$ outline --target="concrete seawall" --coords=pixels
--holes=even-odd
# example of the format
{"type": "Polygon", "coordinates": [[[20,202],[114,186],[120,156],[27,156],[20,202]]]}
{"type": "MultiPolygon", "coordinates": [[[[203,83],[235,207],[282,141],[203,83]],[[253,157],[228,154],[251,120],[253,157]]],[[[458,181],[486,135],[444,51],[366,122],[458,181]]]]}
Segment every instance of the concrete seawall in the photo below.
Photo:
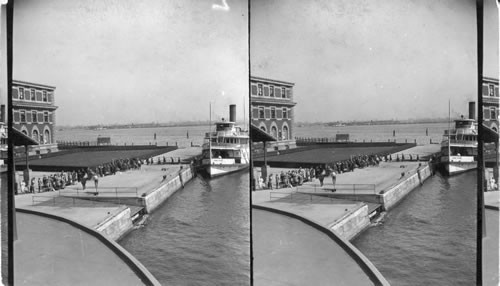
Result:
{"type": "Polygon", "coordinates": [[[131,216],[131,212],[129,207],[123,207],[117,214],[102,222],[95,228],[98,232],[115,241],[119,240],[122,237],[132,229],[133,225],[131,216]]]}
{"type": "Polygon", "coordinates": [[[355,211],[347,214],[327,227],[333,231],[345,240],[350,241],[358,235],[370,225],[370,221],[368,213],[368,206],[364,205],[355,211]]]}
{"type": "Polygon", "coordinates": [[[432,175],[431,173],[431,169],[429,165],[425,165],[417,169],[417,172],[406,179],[402,182],[391,188],[387,191],[380,195],[381,199],[381,203],[384,209],[388,210],[392,208],[412,191],[419,186],[428,178],[432,175]]]}
{"type": "Polygon", "coordinates": [[[189,181],[194,177],[194,171],[190,168],[186,168],[176,176],[175,176],[165,184],[154,190],[147,192],[146,196],[141,199],[143,205],[146,213],[150,213],[159,206],[173,194],[180,189],[189,181]]]}

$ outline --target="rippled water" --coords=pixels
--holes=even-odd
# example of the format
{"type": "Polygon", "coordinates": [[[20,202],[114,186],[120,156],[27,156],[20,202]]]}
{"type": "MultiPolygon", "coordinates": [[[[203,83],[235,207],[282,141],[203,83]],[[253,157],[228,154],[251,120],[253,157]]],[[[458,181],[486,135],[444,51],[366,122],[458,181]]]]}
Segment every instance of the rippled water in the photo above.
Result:
{"type": "Polygon", "coordinates": [[[60,130],[55,133],[56,141],[87,141],[96,142],[98,136],[110,137],[112,144],[143,145],[154,144],[156,143],[161,146],[165,146],[166,144],[173,145],[177,143],[179,147],[185,147],[190,146],[191,142],[198,145],[202,144],[205,133],[212,129],[207,126],[175,126],[171,127],[162,127],[140,128],[116,129],[93,130],[83,129],[68,129],[60,130]]]}
{"type": "Polygon", "coordinates": [[[420,124],[403,124],[381,125],[362,125],[356,126],[330,127],[321,125],[294,127],[294,136],[299,137],[320,137],[335,138],[335,134],[349,134],[350,140],[359,142],[364,140],[367,142],[373,140],[373,142],[379,141],[395,140],[399,143],[414,143],[416,139],[417,144],[429,144],[431,139],[433,143],[440,143],[445,129],[448,129],[448,123],[424,123],[420,124]]]}
{"type": "Polygon", "coordinates": [[[164,285],[249,285],[250,276],[249,181],[248,172],[241,172],[225,176],[216,179],[208,180],[198,177],[186,184],[185,188],[177,192],[163,205],[151,215],[146,226],[127,235],[120,243],[126,249],[140,261],[164,285]]]}
{"type": "Polygon", "coordinates": [[[437,175],[427,180],[422,187],[416,189],[398,205],[389,211],[382,225],[372,227],[355,239],[353,243],[363,254],[368,257],[392,285],[475,285],[476,265],[476,172],[470,172],[450,178],[437,175]]]}

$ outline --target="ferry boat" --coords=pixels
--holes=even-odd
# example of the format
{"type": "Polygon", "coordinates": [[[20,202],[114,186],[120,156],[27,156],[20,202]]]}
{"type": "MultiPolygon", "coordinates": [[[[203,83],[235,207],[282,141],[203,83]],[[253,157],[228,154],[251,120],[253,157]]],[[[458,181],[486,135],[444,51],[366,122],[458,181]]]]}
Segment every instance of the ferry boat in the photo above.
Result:
{"type": "Polygon", "coordinates": [[[201,167],[210,178],[216,177],[246,169],[249,167],[250,161],[249,135],[248,131],[244,131],[241,127],[236,125],[236,105],[230,105],[230,117],[229,121],[223,120],[215,123],[215,131],[206,133],[205,142],[202,146],[202,154],[201,167]]]}
{"type": "Polygon", "coordinates": [[[441,145],[441,153],[440,162],[448,175],[452,175],[475,169],[477,168],[478,130],[477,124],[474,119],[467,119],[463,118],[455,120],[455,128],[453,129],[446,130],[441,145]]]}

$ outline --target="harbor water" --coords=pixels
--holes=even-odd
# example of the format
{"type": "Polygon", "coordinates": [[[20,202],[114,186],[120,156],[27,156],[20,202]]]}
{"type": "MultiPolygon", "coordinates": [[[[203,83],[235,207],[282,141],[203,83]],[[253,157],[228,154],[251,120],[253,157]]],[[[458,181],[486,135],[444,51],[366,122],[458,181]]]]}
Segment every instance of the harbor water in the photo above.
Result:
{"type": "Polygon", "coordinates": [[[244,171],[209,180],[197,177],[167,200],[163,205],[150,215],[145,226],[130,233],[123,239],[119,243],[136,258],[164,285],[250,285],[250,239],[249,206],[249,173],[244,171]]]}
{"type": "Polygon", "coordinates": [[[438,174],[428,179],[423,185],[412,192],[398,205],[387,213],[382,224],[369,228],[352,242],[377,268],[392,285],[410,286],[423,285],[476,285],[476,205],[477,201],[476,186],[476,172],[473,171],[452,177],[445,177],[438,174]]]}

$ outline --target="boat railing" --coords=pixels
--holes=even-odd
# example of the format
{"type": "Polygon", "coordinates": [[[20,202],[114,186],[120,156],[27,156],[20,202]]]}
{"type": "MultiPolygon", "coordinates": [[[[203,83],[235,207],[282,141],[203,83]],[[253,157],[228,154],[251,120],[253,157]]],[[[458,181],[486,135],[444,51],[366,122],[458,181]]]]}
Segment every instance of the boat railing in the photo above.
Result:
{"type": "Polygon", "coordinates": [[[214,142],[210,143],[204,143],[202,148],[208,149],[209,146],[214,147],[227,147],[236,148],[240,148],[243,146],[247,145],[248,144],[234,143],[225,143],[214,142]]]}
{"type": "Polygon", "coordinates": [[[248,132],[242,131],[229,130],[227,131],[220,131],[206,132],[205,135],[206,138],[213,137],[237,137],[239,136],[244,137],[248,136],[248,132]]]}
{"type": "Polygon", "coordinates": [[[450,144],[458,144],[467,145],[471,145],[471,147],[473,147],[477,146],[477,142],[478,143],[475,139],[474,141],[468,140],[462,140],[452,139],[448,141],[449,140],[445,139],[442,142],[441,146],[447,146],[449,141],[450,144]]]}

